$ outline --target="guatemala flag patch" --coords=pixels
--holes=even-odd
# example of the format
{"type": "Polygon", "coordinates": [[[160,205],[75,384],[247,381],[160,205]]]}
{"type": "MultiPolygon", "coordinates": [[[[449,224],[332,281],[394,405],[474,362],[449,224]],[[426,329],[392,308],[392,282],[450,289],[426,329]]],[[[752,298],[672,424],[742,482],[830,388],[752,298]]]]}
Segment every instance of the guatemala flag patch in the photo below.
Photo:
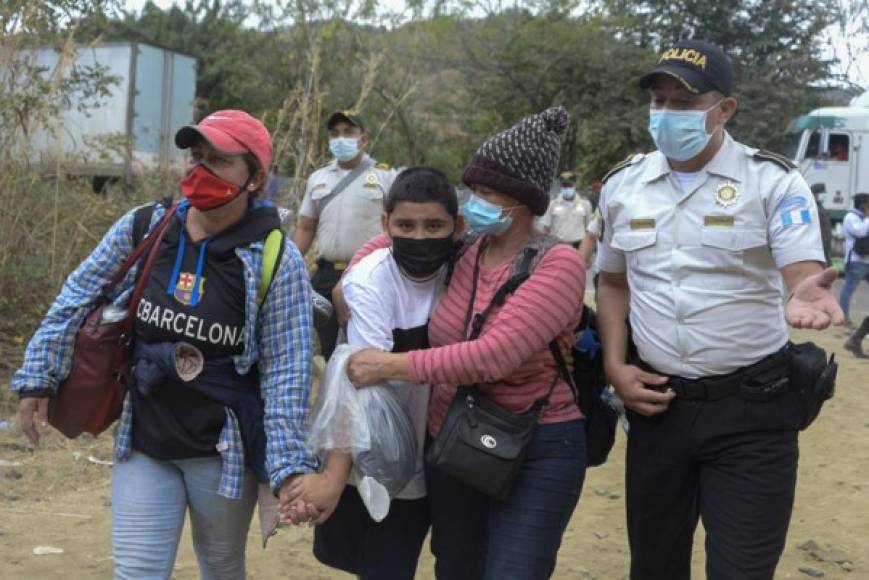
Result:
{"type": "Polygon", "coordinates": [[[811,223],[811,217],[809,209],[794,209],[789,211],[782,211],[780,215],[781,215],[782,226],[786,227],[803,225],[807,225],[811,223]]]}

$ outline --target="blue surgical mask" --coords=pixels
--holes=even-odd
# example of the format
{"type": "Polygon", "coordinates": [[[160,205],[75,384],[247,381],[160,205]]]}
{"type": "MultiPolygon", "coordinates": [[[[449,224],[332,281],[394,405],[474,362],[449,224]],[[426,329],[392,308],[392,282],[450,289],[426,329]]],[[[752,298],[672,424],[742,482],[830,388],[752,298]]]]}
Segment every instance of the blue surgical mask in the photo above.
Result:
{"type": "Polygon", "coordinates": [[[714,133],[706,133],[706,123],[708,112],[720,105],[720,101],[705,111],[656,109],[650,109],[649,132],[657,147],[667,158],[679,161],[684,161],[694,158],[703,151],[714,133]]]}
{"type": "Polygon", "coordinates": [[[358,139],[350,137],[338,137],[329,139],[329,148],[332,155],[340,161],[347,161],[351,160],[357,156],[359,152],[358,139]]]}
{"type": "Polygon", "coordinates": [[[561,188],[560,193],[563,199],[568,200],[573,200],[576,195],[576,190],[573,188],[561,188]]]}
{"type": "Polygon", "coordinates": [[[507,208],[503,208],[498,205],[487,201],[474,194],[472,194],[462,207],[462,212],[468,225],[475,233],[482,234],[497,235],[507,230],[512,223],[512,216],[508,214],[504,216],[504,210],[511,210],[519,206],[512,206],[507,208]]]}

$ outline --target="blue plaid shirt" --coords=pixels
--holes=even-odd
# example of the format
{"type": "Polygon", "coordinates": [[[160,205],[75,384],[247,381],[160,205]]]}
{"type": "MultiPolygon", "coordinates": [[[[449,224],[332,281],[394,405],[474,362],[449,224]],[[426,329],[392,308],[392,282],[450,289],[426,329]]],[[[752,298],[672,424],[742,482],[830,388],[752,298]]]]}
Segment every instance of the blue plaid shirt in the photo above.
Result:
{"type": "MultiPolygon", "coordinates": [[[[317,460],[307,444],[306,420],[309,408],[312,354],[312,318],[310,282],[304,261],[295,245],[286,240],[281,262],[277,267],[271,287],[261,308],[256,303],[257,289],[261,280],[263,242],[255,242],[235,250],[244,267],[246,288],[244,351],[233,358],[238,373],[245,374],[256,364],[260,374],[260,389],[265,404],[266,464],[272,489],[276,493],[285,479],[291,475],[317,471],[317,460]]],[[[93,252],[66,280],[61,291],[26,349],[24,364],[13,376],[12,388],[19,396],[52,394],[70,372],[75,334],[105,286],[131,253],[134,209],[114,224],[93,252]]],[[[220,435],[218,450],[222,457],[222,473],[218,494],[238,500],[242,495],[245,466],[241,435],[235,415],[227,408],[227,421],[220,435]]],[[[132,408],[128,397],[115,433],[115,459],[122,462],[129,457],[132,445],[132,408]]],[[[128,303],[135,281],[135,266],[109,297],[122,307],[128,303]]],[[[153,213],[151,227],[155,226],[166,210],[159,205],[153,213]]]]}

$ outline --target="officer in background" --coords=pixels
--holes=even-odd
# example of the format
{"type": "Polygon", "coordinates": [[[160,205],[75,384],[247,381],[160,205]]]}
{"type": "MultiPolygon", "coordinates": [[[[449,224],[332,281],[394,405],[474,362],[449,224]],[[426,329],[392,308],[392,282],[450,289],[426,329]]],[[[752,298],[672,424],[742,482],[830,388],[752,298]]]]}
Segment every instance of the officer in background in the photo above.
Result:
{"type": "MultiPolygon", "coordinates": [[[[332,162],[314,172],[308,179],[293,240],[303,255],[307,253],[316,237],[318,251],[317,270],[311,281],[315,291],[331,300],[333,290],[356,251],[371,238],[381,232],[381,215],[383,211],[383,200],[397,173],[384,164],[377,164],[365,151],[368,140],[362,118],[345,111],[332,113],[327,122],[330,151],[335,158],[332,162]]],[[[322,355],[328,360],[335,346],[338,329],[337,317],[334,313],[327,323],[317,327],[322,355]]]]}
{"type": "Polygon", "coordinates": [[[693,535],[700,516],[707,533],[707,578],[712,579],[772,579],[785,542],[795,492],[799,427],[804,416],[797,391],[788,384],[787,326],[820,329],[845,322],[830,288],[837,272],[825,269],[815,202],[804,180],[788,159],[750,148],[733,140],[724,128],[736,112],[730,61],[720,49],[704,42],[684,41],[665,51],[656,68],[639,81],[651,96],[649,129],[658,151],[636,155],[612,170],[605,180],[600,206],[605,225],[597,256],[601,274],[598,312],[607,376],[627,406],[630,424],[626,465],[627,514],[632,579],[680,580],[689,578],[693,535]],[[627,362],[628,317],[639,360],[627,362]],[[782,277],[791,291],[785,304],[782,292],[782,277]]]}
{"type": "Polygon", "coordinates": [[[546,212],[539,222],[544,232],[553,235],[563,242],[578,248],[583,239],[592,214],[591,203],[584,197],[577,194],[577,176],[572,172],[564,172],[559,175],[560,189],[558,197],[552,200],[546,212]]]}

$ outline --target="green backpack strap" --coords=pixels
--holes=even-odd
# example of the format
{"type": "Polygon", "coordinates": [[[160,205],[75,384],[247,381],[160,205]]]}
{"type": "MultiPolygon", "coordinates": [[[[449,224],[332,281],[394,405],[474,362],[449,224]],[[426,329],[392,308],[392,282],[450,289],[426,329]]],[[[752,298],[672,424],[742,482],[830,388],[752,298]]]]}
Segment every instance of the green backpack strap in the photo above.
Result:
{"type": "Polygon", "coordinates": [[[265,239],[263,249],[263,258],[261,282],[258,289],[257,296],[257,303],[259,307],[262,307],[283,253],[283,232],[279,229],[274,229],[269,233],[265,239]]]}

